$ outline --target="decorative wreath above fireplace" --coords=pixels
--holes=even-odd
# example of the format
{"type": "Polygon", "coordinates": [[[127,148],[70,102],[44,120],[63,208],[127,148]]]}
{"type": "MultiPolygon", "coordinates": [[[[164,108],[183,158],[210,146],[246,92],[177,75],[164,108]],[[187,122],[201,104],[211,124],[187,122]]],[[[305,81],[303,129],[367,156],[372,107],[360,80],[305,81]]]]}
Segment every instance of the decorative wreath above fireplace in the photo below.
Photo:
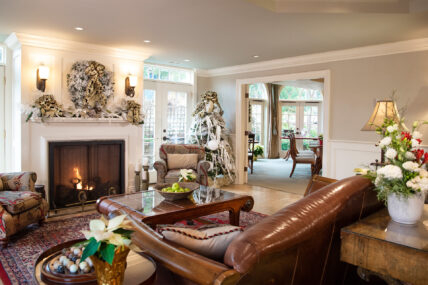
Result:
{"type": "Polygon", "coordinates": [[[57,103],[53,95],[43,95],[36,99],[33,105],[29,106],[24,106],[24,112],[27,116],[27,121],[31,119],[39,119],[43,122],[44,119],[56,117],[81,118],[122,118],[131,124],[140,125],[144,123],[144,116],[141,111],[141,105],[133,100],[124,100],[119,104],[107,107],[107,103],[114,93],[114,84],[113,73],[107,69],[104,65],[98,62],[85,60],[75,62],[72,66],[69,74],[67,74],[67,85],[74,107],[64,109],[61,104],[57,103]]]}

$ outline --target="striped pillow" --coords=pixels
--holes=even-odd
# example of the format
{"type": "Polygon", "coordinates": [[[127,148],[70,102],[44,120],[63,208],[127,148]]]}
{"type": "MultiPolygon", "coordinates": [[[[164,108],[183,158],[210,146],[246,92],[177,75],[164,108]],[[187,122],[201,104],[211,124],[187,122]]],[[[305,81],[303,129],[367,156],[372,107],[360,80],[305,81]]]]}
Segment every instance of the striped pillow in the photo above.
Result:
{"type": "Polygon", "coordinates": [[[243,231],[241,227],[226,225],[209,224],[211,225],[193,226],[167,225],[159,225],[157,229],[167,240],[174,242],[192,251],[200,254],[206,257],[218,260],[222,259],[227,248],[234,238],[243,231]]]}

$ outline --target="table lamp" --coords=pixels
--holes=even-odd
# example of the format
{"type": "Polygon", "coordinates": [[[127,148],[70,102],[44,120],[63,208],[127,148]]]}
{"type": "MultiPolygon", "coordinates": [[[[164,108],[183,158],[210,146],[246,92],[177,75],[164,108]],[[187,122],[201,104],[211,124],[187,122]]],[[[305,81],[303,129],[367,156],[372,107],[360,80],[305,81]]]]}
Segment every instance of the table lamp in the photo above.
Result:
{"type": "MultiPolygon", "coordinates": [[[[391,119],[400,124],[400,118],[397,107],[395,101],[388,99],[384,100],[377,100],[374,110],[366,124],[362,127],[361,131],[376,131],[377,127],[381,126],[386,118],[391,119]]],[[[381,154],[381,164],[385,163],[384,152],[382,149],[381,154]]]]}

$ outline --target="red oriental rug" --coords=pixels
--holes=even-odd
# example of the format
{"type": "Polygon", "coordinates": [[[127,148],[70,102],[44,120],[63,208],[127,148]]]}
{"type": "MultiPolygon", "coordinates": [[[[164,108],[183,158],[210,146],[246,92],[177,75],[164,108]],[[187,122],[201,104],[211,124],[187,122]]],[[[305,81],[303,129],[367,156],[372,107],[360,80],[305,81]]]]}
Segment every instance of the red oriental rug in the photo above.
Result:
{"type": "MultiPolygon", "coordinates": [[[[37,284],[33,276],[34,264],[38,256],[44,251],[58,244],[71,240],[83,237],[80,230],[88,228],[89,220],[98,218],[100,214],[87,214],[75,217],[67,218],[63,220],[46,222],[40,227],[36,225],[31,227],[12,238],[7,248],[0,250],[0,279],[4,285],[15,284],[37,284]]],[[[240,223],[242,227],[248,227],[258,222],[267,215],[255,212],[241,212],[240,223]]],[[[202,221],[194,221],[195,224],[201,223],[204,219],[211,222],[222,224],[227,224],[229,221],[227,212],[225,212],[211,215],[201,218],[202,221]]]]}

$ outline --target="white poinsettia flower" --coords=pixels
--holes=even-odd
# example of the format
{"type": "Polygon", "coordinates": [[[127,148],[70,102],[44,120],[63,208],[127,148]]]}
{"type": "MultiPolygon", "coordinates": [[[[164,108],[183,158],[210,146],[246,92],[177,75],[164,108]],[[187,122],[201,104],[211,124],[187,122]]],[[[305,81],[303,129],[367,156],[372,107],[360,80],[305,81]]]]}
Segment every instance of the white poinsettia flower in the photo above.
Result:
{"type": "Polygon", "coordinates": [[[125,218],[126,218],[126,215],[119,215],[121,216],[117,216],[112,219],[111,218],[108,222],[107,230],[109,231],[113,231],[121,227],[122,223],[123,223],[125,218]]]}
{"type": "Polygon", "coordinates": [[[110,232],[102,231],[96,230],[98,231],[82,231],[86,239],[95,238],[96,241],[104,241],[109,239],[114,233],[110,232]]]}
{"type": "Polygon", "coordinates": [[[392,160],[397,156],[397,152],[396,150],[392,148],[388,148],[386,152],[385,151],[385,155],[388,159],[392,160]]]}
{"type": "Polygon", "coordinates": [[[103,220],[97,219],[93,219],[95,220],[91,220],[89,226],[91,232],[100,231],[105,231],[106,225],[103,220]]]}
{"type": "Polygon", "coordinates": [[[110,237],[108,238],[108,242],[112,244],[118,246],[122,246],[127,244],[124,243],[128,243],[129,239],[122,237],[122,235],[114,233],[111,233],[110,237]]]}
{"type": "Polygon", "coordinates": [[[402,165],[403,168],[409,171],[415,172],[420,170],[419,165],[418,163],[411,161],[406,161],[408,162],[404,162],[402,165]]]}

